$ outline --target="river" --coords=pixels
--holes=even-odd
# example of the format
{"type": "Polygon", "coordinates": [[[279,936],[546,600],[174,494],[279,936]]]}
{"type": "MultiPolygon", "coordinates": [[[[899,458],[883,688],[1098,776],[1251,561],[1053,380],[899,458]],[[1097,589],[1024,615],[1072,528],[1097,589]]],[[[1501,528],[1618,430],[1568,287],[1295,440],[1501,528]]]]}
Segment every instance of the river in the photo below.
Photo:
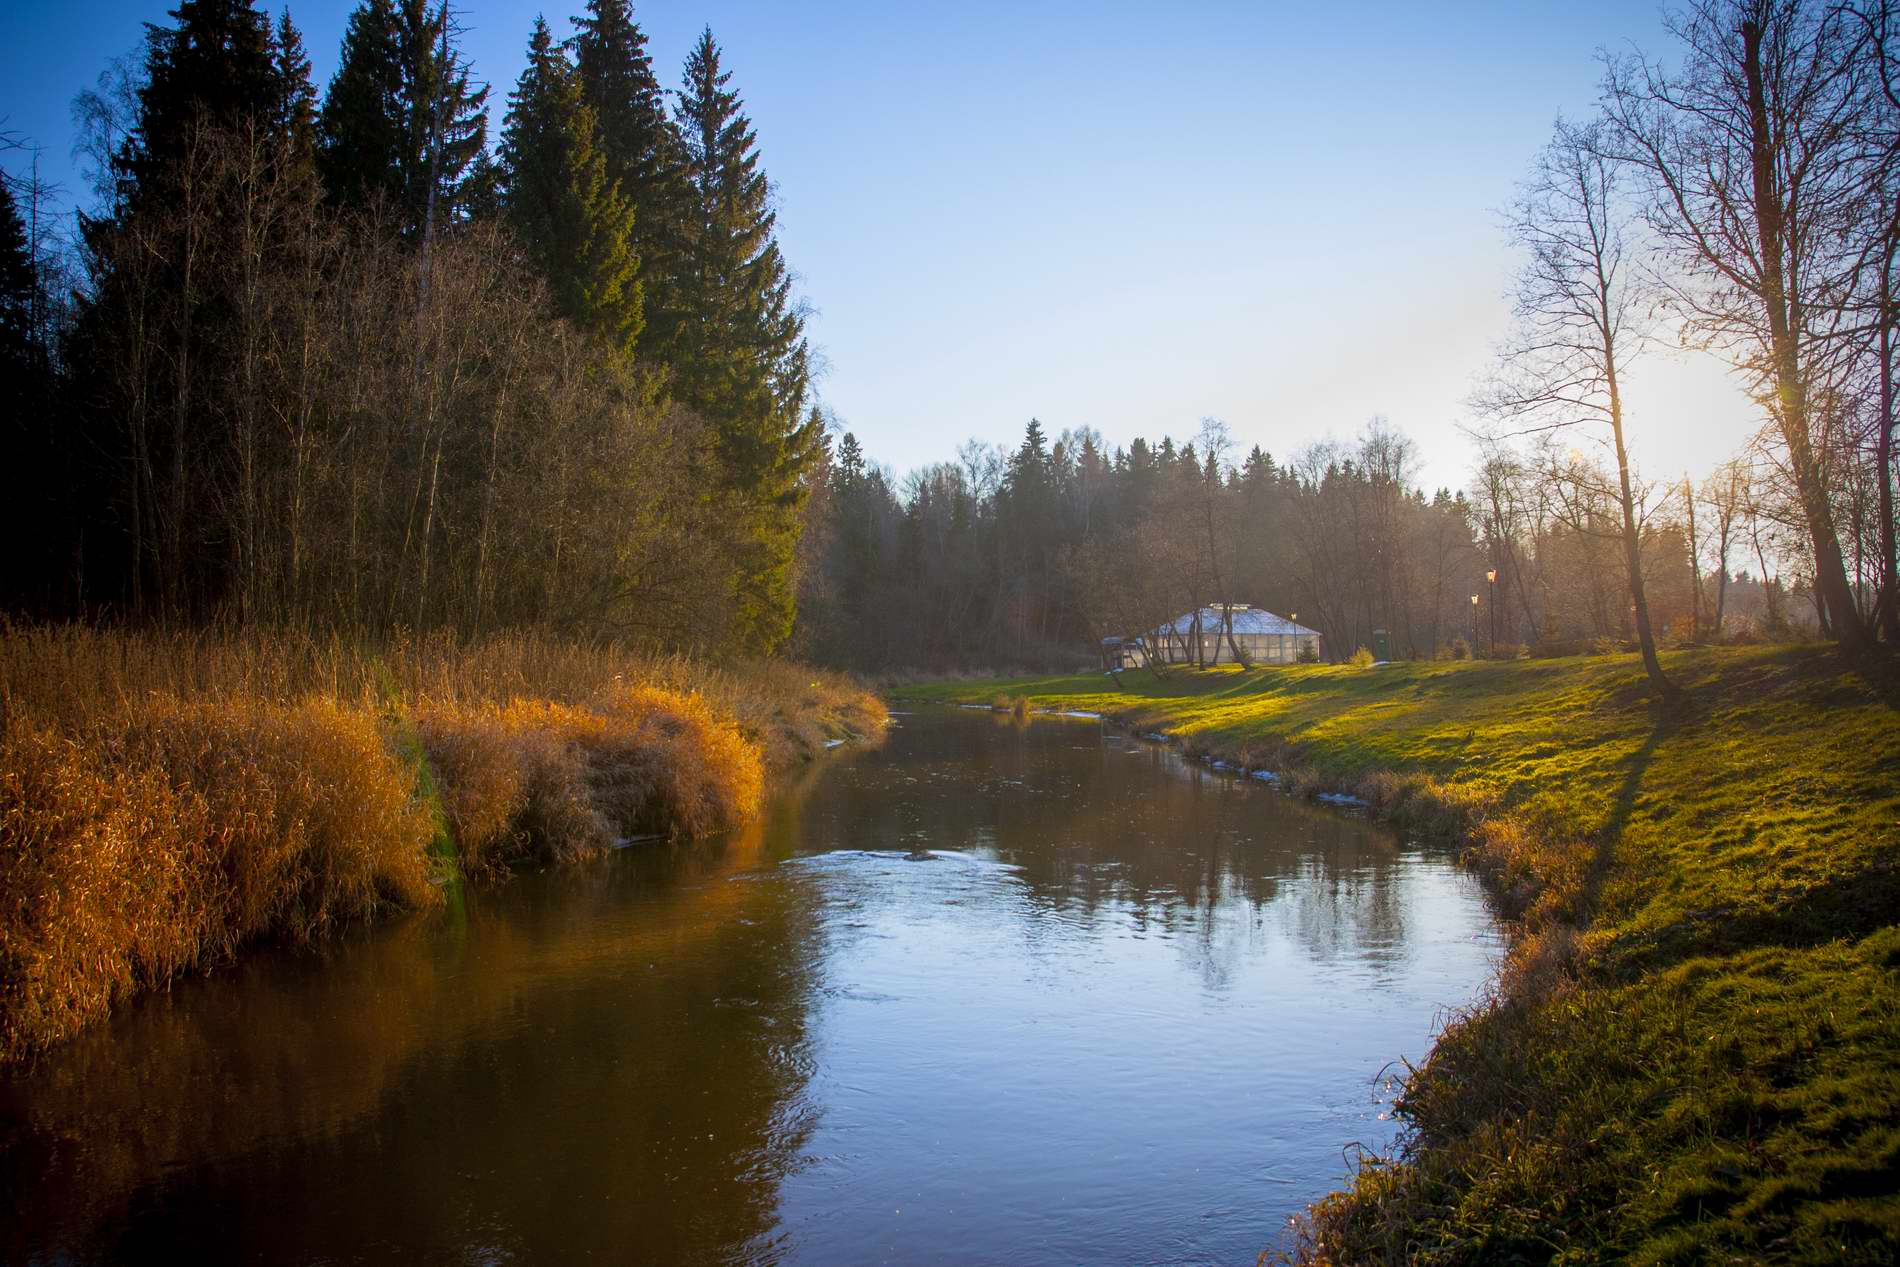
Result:
{"type": "Polygon", "coordinates": [[[1389,1144],[1393,1061],[1421,1058],[1446,1010],[1475,998],[1500,948],[1480,889],[1443,854],[1411,846],[1351,812],[1309,805],[1082,718],[1034,720],[937,709],[899,716],[881,748],[840,749],[775,798],[754,828],[721,841],[632,847],[596,864],[531,873],[470,896],[462,909],[347,933],[321,952],[267,951],[140,1001],[0,1086],[0,1257],[16,1262],[853,1263],[1253,1263],[1297,1210],[1344,1179],[1350,1147],[1389,1144]]]}

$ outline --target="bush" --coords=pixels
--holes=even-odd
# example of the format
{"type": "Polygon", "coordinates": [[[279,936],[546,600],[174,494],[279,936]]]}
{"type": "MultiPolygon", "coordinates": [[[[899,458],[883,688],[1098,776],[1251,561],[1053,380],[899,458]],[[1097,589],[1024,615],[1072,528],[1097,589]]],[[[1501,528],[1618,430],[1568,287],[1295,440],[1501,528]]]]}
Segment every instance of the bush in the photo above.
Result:
{"type": "Polygon", "coordinates": [[[1367,648],[1361,645],[1348,661],[1352,666],[1362,668],[1369,667],[1375,663],[1374,654],[1367,648]]]}
{"type": "Polygon", "coordinates": [[[1018,721],[1027,720],[1030,712],[1030,699],[1026,696],[1014,696],[1007,694],[997,694],[992,701],[991,708],[992,712],[1008,714],[1018,721]]]}
{"type": "Polygon", "coordinates": [[[1450,658],[1459,661],[1467,660],[1473,657],[1471,647],[1466,639],[1461,636],[1454,639],[1450,647],[1450,658]]]}
{"type": "Polygon", "coordinates": [[[1302,644],[1295,661],[1302,664],[1317,664],[1321,659],[1316,645],[1310,641],[1302,644]]]}

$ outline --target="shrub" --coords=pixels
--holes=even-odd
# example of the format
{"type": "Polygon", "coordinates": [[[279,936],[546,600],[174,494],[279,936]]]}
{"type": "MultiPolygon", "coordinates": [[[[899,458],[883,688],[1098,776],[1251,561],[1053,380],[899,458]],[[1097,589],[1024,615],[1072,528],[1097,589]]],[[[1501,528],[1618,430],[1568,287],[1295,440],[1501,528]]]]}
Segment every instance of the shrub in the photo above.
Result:
{"type": "Polygon", "coordinates": [[[1027,696],[1014,696],[1004,693],[995,696],[990,707],[993,712],[1007,714],[1019,721],[1027,720],[1030,714],[1031,702],[1027,696]]]}
{"type": "Polygon", "coordinates": [[[1317,646],[1309,640],[1302,645],[1296,657],[1296,662],[1303,664],[1315,664],[1319,663],[1320,658],[1317,646]]]}
{"type": "Polygon", "coordinates": [[[1360,668],[1371,667],[1375,662],[1375,658],[1372,652],[1364,646],[1360,646],[1354,653],[1348,662],[1353,666],[1360,668]]]}
{"type": "Polygon", "coordinates": [[[1472,658],[1471,646],[1466,639],[1461,636],[1452,641],[1450,649],[1450,658],[1457,661],[1463,661],[1472,658]]]}

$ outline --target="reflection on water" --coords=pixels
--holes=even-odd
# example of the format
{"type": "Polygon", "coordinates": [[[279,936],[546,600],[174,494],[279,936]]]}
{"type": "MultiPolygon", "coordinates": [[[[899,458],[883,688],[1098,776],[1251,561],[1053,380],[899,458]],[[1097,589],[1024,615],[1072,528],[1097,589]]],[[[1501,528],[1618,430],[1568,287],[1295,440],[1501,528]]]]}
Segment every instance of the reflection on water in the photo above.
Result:
{"type": "Polygon", "coordinates": [[[0,1196],[15,1213],[0,1232],[0,1258],[10,1261],[156,1260],[751,1263],[1251,1261],[1294,1210],[1338,1181],[1343,1146],[1390,1139],[1377,1072],[1396,1056],[1420,1057],[1438,1011],[1472,996],[1495,942],[1469,879],[1358,819],[1311,808],[1076,719],[1012,727],[966,713],[904,716],[885,748],[834,756],[745,835],[715,845],[631,849],[601,865],[528,876],[472,900],[464,919],[426,918],[356,936],[324,956],[266,955],[130,1007],[28,1076],[0,1083],[0,1196]]]}

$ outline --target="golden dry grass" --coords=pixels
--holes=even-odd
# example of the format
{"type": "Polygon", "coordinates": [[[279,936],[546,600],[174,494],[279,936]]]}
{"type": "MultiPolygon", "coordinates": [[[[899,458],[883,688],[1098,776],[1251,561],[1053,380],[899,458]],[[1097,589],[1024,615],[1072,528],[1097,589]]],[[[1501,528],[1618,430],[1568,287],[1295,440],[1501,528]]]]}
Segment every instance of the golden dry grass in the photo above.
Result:
{"type": "Polygon", "coordinates": [[[70,735],[33,719],[11,719],[0,739],[0,1051],[14,1053],[51,1041],[104,1014],[116,997],[231,953],[243,941],[266,934],[305,939],[385,905],[422,906],[438,899],[425,862],[431,824],[402,766],[391,759],[373,718],[319,699],[300,704],[210,705],[155,695],[141,714],[70,735]]]}
{"type": "Polygon", "coordinates": [[[443,807],[466,867],[475,872],[492,871],[523,854],[566,860],[597,853],[620,840],[648,835],[701,836],[735,826],[756,814],[764,790],[762,750],[702,697],[651,686],[613,683],[585,707],[534,699],[474,706],[427,702],[419,708],[419,732],[442,790],[443,807]]]}
{"type": "Polygon", "coordinates": [[[228,957],[260,937],[301,941],[383,909],[433,906],[455,862],[470,875],[495,876],[519,858],[565,861],[592,855],[628,837],[704,835],[737,826],[758,813],[767,769],[789,768],[837,737],[880,733],[883,706],[844,677],[784,664],[720,668],[537,635],[358,643],[291,633],[161,633],[0,624],[0,1060],[26,1056],[106,1014],[118,998],[228,957]],[[431,855],[441,814],[454,858],[431,855]]]}

